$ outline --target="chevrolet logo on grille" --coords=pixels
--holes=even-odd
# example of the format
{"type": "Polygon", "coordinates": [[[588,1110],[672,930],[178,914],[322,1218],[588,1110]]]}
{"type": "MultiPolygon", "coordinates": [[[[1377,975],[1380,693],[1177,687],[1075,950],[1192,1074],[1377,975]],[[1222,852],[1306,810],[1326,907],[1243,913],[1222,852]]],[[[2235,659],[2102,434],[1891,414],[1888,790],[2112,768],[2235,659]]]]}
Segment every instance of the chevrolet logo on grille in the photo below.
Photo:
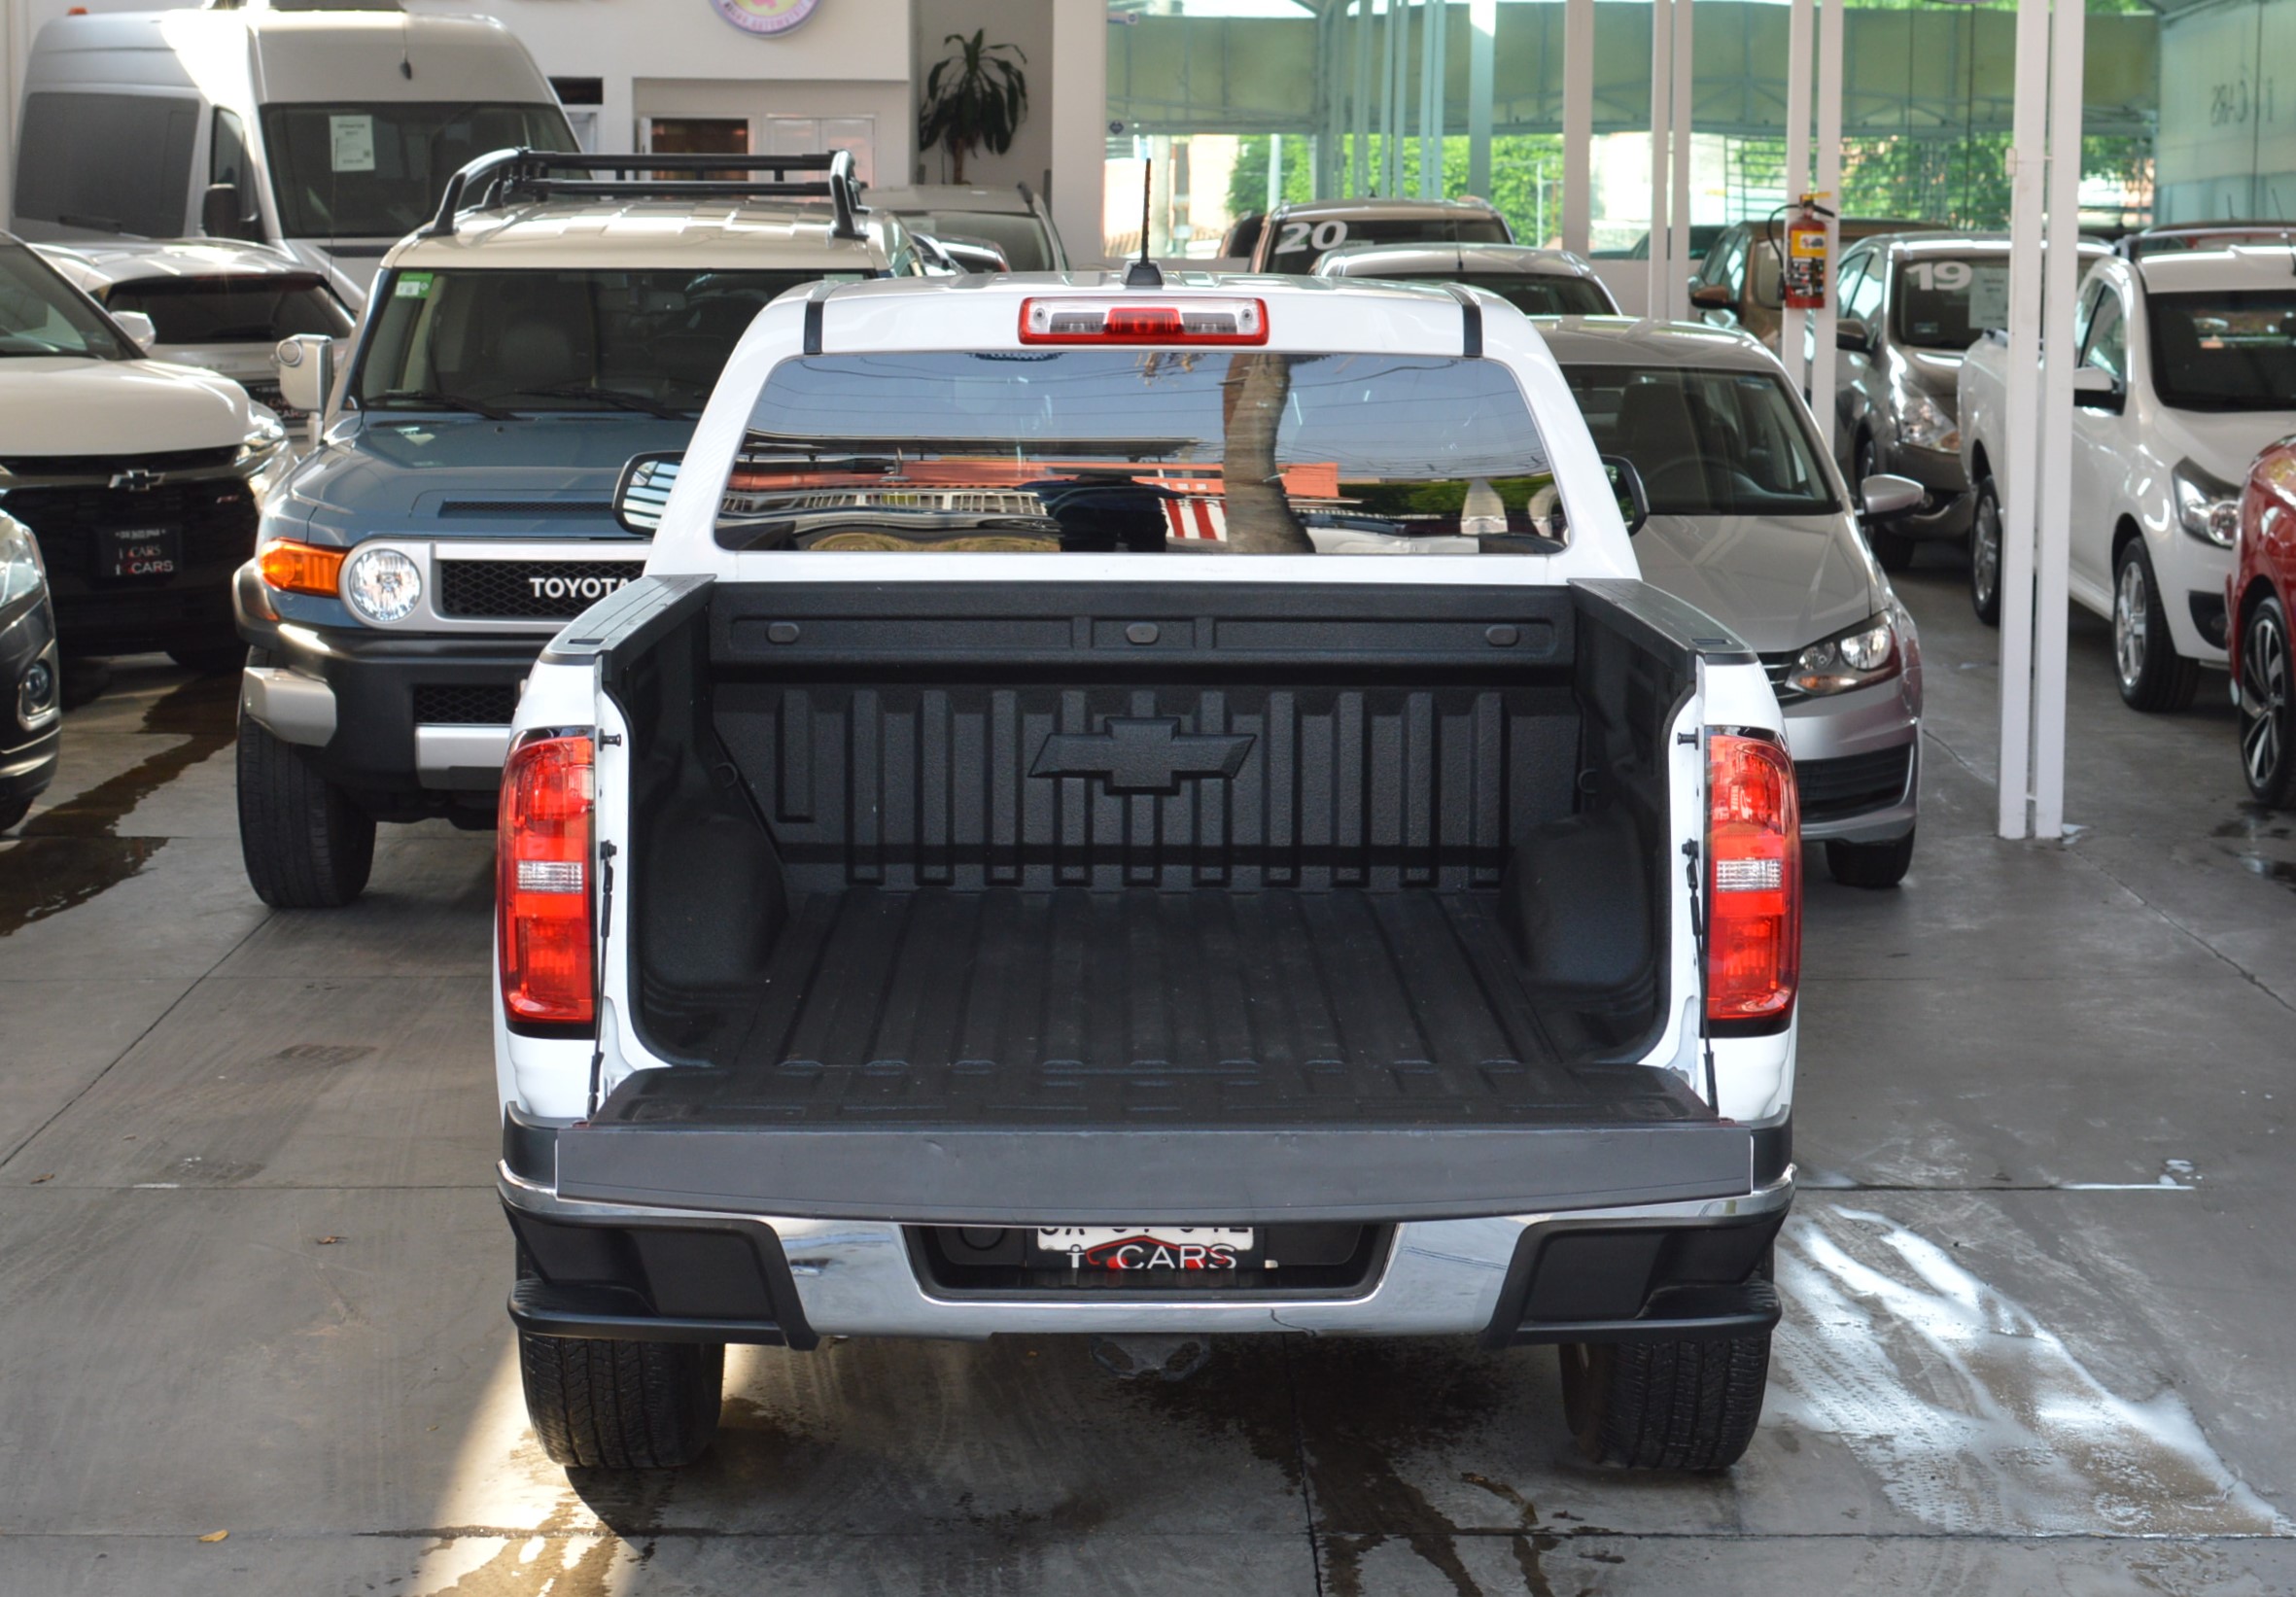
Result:
{"type": "Polygon", "coordinates": [[[164,481],[164,473],[138,467],[129,469],[116,473],[109,479],[109,488],[132,492],[143,492],[155,489],[164,481]]]}
{"type": "Polygon", "coordinates": [[[1030,772],[1031,777],[1100,777],[1112,792],[1178,793],[1183,779],[1234,778],[1255,741],[1250,735],[1201,735],[1181,733],[1177,718],[1110,718],[1099,735],[1059,734],[1047,738],[1030,772]]]}

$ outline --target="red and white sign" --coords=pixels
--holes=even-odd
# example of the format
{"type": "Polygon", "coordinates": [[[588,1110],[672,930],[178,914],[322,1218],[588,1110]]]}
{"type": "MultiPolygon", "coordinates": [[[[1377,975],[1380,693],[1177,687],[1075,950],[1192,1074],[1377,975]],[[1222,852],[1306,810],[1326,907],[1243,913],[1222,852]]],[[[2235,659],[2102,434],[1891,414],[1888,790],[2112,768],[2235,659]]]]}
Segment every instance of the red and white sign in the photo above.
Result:
{"type": "Polygon", "coordinates": [[[1165,499],[1164,504],[1168,536],[1173,538],[1194,541],[1226,541],[1227,535],[1223,500],[1203,498],[1165,499]]]}

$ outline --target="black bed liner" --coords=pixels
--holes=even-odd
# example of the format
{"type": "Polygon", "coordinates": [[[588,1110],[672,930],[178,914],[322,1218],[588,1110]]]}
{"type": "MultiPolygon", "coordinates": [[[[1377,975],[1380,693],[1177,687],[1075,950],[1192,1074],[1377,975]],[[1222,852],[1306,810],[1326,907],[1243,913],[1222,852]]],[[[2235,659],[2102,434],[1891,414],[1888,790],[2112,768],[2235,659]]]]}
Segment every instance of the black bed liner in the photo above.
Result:
{"type": "Polygon", "coordinates": [[[734,1063],[638,1073],[559,1142],[559,1185],[567,1197],[800,1215],[978,1223],[1316,1219],[1392,1220],[1728,1196],[1750,1190],[1751,1134],[1722,1122],[1672,1073],[1631,1063],[1562,1063],[1539,1024],[1540,1000],[1509,948],[1495,894],[1475,892],[855,891],[802,899],[773,955],[734,1063]]]}

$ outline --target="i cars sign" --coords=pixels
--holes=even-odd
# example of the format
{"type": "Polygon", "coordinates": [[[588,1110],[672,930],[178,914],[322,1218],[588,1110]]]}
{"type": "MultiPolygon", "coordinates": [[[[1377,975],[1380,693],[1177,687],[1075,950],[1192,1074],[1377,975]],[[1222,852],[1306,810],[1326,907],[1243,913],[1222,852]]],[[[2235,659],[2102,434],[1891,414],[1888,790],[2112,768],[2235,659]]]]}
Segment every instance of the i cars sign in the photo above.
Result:
{"type": "Polygon", "coordinates": [[[776,36],[792,30],[810,18],[818,7],[820,0],[711,0],[713,9],[729,23],[748,33],[764,36],[776,36]]]}

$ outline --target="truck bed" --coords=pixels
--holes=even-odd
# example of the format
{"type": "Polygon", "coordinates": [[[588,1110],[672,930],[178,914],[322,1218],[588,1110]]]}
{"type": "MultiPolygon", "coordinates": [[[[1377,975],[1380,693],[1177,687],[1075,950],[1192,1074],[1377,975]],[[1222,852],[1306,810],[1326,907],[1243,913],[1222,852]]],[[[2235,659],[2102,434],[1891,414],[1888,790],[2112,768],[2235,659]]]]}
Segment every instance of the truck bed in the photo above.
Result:
{"type": "Polygon", "coordinates": [[[1583,625],[1565,589],[1326,594],[1313,623],[1286,621],[1297,595],[1231,590],[1211,617],[1135,592],[1055,592],[1031,615],[964,613],[944,590],[721,591],[679,625],[662,621],[605,675],[633,730],[630,981],[640,1031],[672,1067],[634,1073],[558,1142],[565,1196],[773,1214],[984,1224],[1406,1219],[1720,1197],[1749,1190],[1751,1133],[1721,1121],[1679,1074],[1639,1060],[1666,1018],[1665,723],[1689,686],[1691,656],[1656,649],[1622,617],[1583,625]],[[1136,643],[1128,611],[1187,652],[1136,643]]]}
{"type": "Polygon", "coordinates": [[[728,1063],[772,1072],[774,1099],[793,1114],[901,1113],[904,1103],[950,1094],[950,1107],[996,1104],[1059,1117],[1097,1098],[1108,1112],[1299,1115],[1322,1101],[1411,1101],[1435,1119],[1490,1101],[1536,1106],[1583,1099],[1554,1069],[1560,1062],[1500,922],[1496,893],[1049,891],[854,891],[811,896],[795,910],[757,987],[744,1040],[728,1063]]]}

